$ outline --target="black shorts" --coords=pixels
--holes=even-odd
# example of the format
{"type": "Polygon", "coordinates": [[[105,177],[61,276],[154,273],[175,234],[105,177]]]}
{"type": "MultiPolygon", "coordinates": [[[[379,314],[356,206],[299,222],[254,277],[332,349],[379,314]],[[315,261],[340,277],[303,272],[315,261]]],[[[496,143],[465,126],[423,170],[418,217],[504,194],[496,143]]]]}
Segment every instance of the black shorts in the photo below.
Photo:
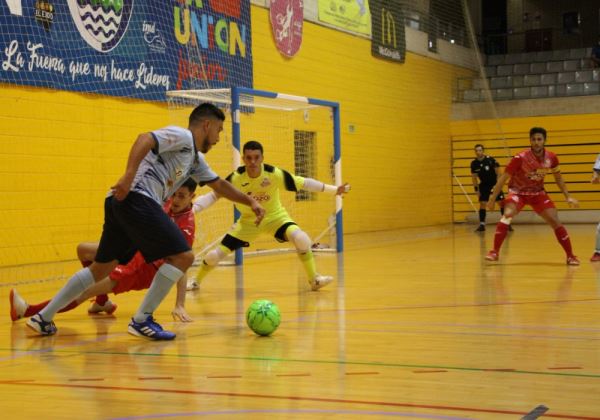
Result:
{"type": "MultiPolygon", "coordinates": [[[[479,201],[482,202],[487,202],[493,190],[494,186],[494,185],[479,184],[479,189],[480,194],[479,201]]],[[[499,201],[504,200],[504,196],[502,191],[501,191],[496,198],[496,201],[499,201]]]]}
{"type": "Polygon", "coordinates": [[[112,196],[105,198],[105,217],[103,230],[95,261],[102,263],[118,260],[120,264],[125,264],[132,258],[136,251],[140,251],[147,263],[169,256],[191,250],[183,234],[176,224],[169,218],[160,205],[147,196],[131,191],[123,201],[119,201],[112,196]]]}

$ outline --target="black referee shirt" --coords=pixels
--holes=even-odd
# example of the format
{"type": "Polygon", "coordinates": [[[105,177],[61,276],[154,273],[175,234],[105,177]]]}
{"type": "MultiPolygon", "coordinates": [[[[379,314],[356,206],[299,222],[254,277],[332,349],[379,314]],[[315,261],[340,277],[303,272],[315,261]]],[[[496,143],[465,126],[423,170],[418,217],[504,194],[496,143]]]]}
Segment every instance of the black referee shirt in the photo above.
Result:
{"type": "Polygon", "coordinates": [[[481,184],[492,185],[496,185],[497,179],[495,168],[500,166],[494,158],[490,156],[485,156],[482,160],[474,159],[471,163],[471,173],[478,175],[481,184]]]}

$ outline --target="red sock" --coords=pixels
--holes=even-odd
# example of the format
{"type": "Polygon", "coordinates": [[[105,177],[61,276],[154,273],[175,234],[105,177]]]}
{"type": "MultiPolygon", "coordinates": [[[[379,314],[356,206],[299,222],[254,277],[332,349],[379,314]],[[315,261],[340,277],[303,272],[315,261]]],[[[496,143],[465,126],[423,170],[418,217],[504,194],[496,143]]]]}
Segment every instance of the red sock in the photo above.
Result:
{"type": "Polygon", "coordinates": [[[24,316],[29,317],[33,316],[47,306],[50,301],[48,299],[47,301],[37,304],[29,305],[25,312],[24,316]]]}
{"type": "MultiPolygon", "coordinates": [[[[37,304],[29,305],[25,312],[24,316],[29,317],[34,315],[40,311],[47,306],[50,301],[48,299],[47,301],[37,304]]],[[[75,300],[69,304],[65,307],[58,311],[59,312],[65,312],[73,309],[78,306],[78,305],[75,300]]]]}
{"type": "Polygon", "coordinates": [[[108,296],[105,294],[101,295],[96,296],[95,301],[98,305],[103,306],[108,300],[108,296]]]}
{"type": "Polygon", "coordinates": [[[498,254],[499,252],[501,247],[507,235],[509,227],[509,225],[501,222],[497,222],[496,230],[494,240],[494,252],[495,250],[498,254]]]}
{"type": "Polygon", "coordinates": [[[80,305],[75,301],[77,300],[74,300],[66,306],[57,312],[59,312],[60,313],[69,311],[75,308],[80,305]]]}
{"type": "Polygon", "coordinates": [[[567,257],[572,257],[573,255],[572,248],[569,236],[567,231],[565,227],[564,226],[560,226],[554,230],[555,235],[558,241],[565,251],[567,255],[567,257]]]}

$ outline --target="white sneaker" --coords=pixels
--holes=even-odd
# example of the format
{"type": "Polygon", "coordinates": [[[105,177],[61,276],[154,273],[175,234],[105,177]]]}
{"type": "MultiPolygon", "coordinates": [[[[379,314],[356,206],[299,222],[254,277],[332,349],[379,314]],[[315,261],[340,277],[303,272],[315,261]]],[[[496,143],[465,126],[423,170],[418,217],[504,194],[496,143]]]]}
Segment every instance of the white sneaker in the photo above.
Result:
{"type": "Polygon", "coordinates": [[[199,288],[199,284],[197,281],[193,280],[189,280],[187,284],[186,291],[191,291],[200,289],[199,288]]]}
{"type": "Polygon", "coordinates": [[[311,289],[311,290],[316,291],[325,286],[333,281],[333,277],[324,275],[316,274],[314,278],[310,281],[311,289]]]}
{"type": "Polygon", "coordinates": [[[109,300],[107,300],[104,305],[100,305],[96,302],[94,301],[90,307],[88,309],[88,314],[97,314],[103,312],[110,315],[111,314],[115,312],[117,308],[117,304],[114,303],[109,300]]]}
{"type": "Polygon", "coordinates": [[[29,305],[26,302],[17,292],[16,289],[11,289],[9,294],[10,306],[10,315],[13,322],[24,317],[26,311],[29,305]]]}

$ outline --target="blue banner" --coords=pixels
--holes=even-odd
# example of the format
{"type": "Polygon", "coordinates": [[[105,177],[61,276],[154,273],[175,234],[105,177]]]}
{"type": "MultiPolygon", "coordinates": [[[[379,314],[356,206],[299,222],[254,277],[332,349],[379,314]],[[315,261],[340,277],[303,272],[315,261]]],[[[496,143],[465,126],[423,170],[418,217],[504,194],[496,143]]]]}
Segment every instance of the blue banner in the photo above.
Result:
{"type": "Polygon", "coordinates": [[[223,88],[234,86],[253,87],[253,77],[250,20],[250,0],[0,0],[0,82],[154,100],[165,100],[165,90],[223,88]]]}

